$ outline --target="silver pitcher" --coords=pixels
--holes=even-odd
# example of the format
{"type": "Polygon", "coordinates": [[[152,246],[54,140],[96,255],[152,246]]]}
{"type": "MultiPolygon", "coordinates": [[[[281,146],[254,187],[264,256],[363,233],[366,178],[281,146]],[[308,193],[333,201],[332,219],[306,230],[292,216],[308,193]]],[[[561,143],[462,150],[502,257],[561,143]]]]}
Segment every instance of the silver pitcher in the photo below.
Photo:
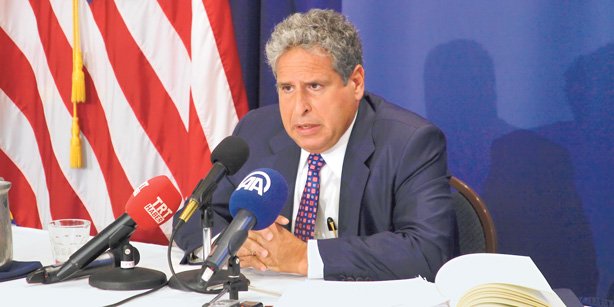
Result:
{"type": "Polygon", "coordinates": [[[10,182],[4,180],[0,176],[0,271],[5,271],[10,267],[13,254],[11,223],[8,200],[8,192],[11,186],[10,182]]]}

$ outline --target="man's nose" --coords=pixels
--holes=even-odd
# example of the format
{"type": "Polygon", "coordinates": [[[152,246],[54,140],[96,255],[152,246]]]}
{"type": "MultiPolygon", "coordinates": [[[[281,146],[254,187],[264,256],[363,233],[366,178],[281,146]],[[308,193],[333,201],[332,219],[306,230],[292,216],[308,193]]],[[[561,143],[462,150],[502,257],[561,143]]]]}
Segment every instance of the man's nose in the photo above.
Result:
{"type": "Polygon", "coordinates": [[[298,114],[302,114],[307,112],[311,110],[311,106],[310,101],[305,89],[301,89],[296,92],[294,99],[295,97],[295,110],[298,114]]]}

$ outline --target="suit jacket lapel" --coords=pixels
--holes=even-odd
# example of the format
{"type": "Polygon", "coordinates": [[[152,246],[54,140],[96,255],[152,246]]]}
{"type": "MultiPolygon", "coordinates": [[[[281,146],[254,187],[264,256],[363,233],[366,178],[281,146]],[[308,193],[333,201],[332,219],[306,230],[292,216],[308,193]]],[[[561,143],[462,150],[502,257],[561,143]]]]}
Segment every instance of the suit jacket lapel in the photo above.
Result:
{"type": "MultiPolygon", "coordinates": [[[[288,185],[288,198],[280,214],[292,220],[293,206],[293,200],[297,171],[300,154],[300,149],[286,133],[284,130],[272,138],[270,142],[271,150],[273,154],[272,159],[272,167],[283,175],[288,185]]],[[[291,223],[286,226],[289,231],[291,227],[291,223]]]]}
{"type": "Polygon", "coordinates": [[[365,187],[370,171],[365,162],[372,154],[375,148],[371,134],[375,111],[364,97],[360,103],[358,114],[348,144],[345,155],[341,181],[339,208],[339,235],[358,235],[359,227],[359,216],[365,187]]]}
{"type": "MultiPolygon", "coordinates": [[[[358,114],[348,144],[345,155],[341,181],[339,209],[339,235],[358,235],[360,208],[365,186],[370,172],[365,162],[372,154],[375,148],[371,135],[371,130],[376,111],[364,97],[360,103],[358,114]]],[[[293,206],[293,200],[298,164],[300,156],[300,149],[284,130],[276,135],[269,142],[272,154],[271,167],[282,174],[288,183],[288,198],[280,214],[292,220],[293,206]]],[[[290,230],[290,223],[286,228],[290,230]]]]}

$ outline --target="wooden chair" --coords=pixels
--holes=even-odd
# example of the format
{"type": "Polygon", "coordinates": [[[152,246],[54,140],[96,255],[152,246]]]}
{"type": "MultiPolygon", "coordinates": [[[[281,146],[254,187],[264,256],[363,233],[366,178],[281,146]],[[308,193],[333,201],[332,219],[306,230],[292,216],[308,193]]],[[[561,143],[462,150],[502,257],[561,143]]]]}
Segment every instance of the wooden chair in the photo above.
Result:
{"type": "Polygon", "coordinates": [[[485,252],[492,253],[496,253],[497,241],[495,227],[493,221],[486,205],[479,195],[474,191],[465,183],[452,175],[450,179],[450,184],[453,189],[453,200],[456,213],[459,238],[460,254],[479,253],[485,252]]]}

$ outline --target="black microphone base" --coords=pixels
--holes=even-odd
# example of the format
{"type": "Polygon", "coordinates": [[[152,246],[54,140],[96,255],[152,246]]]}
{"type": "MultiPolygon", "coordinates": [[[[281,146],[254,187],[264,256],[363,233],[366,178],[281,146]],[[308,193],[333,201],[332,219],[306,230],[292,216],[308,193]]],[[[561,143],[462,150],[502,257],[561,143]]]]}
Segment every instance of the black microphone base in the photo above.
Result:
{"type": "MultiPolygon", "coordinates": [[[[220,270],[214,273],[205,288],[199,283],[201,270],[197,269],[195,270],[183,271],[170,278],[168,286],[172,288],[184,291],[194,291],[206,294],[216,294],[222,291],[225,283],[229,281],[229,270],[220,270]],[[191,287],[192,289],[184,287],[177,279],[191,287]]],[[[246,285],[249,285],[249,280],[241,273],[239,279],[246,285]]],[[[246,289],[240,291],[247,291],[247,287],[246,289]]]]}
{"type": "Polygon", "coordinates": [[[89,284],[94,287],[105,290],[136,290],[151,289],[165,284],[167,280],[166,275],[162,272],[145,268],[135,267],[136,268],[128,269],[114,268],[91,275],[89,279],[89,284]]]}

